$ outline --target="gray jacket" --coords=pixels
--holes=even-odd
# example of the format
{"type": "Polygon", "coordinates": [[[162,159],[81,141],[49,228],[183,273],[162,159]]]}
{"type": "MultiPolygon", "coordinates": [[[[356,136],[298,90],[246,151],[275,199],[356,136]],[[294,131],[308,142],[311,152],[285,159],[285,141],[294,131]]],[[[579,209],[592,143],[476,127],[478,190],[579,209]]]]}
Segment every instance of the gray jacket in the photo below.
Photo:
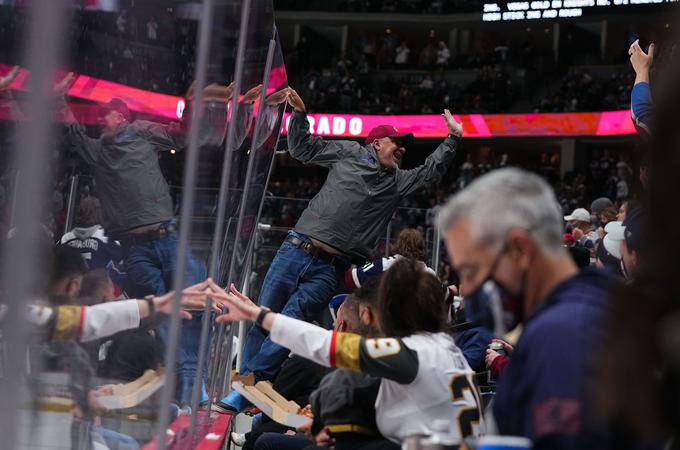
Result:
{"type": "Polygon", "coordinates": [[[123,125],[113,137],[109,139],[88,137],[83,126],[77,123],[67,124],[67,135],[72,147],[92,168],[100,197],[107,231],[113,234],[141,226],[173,219],[173,205],[168,185],[161,171],[158,160],[158,152],[172,148],[181,149],[183,145],[182,139],[170,132],[166,125],[140,120],[123,125]]]}
{"type": "Polygon", "coordinates": [[[312,163],[330,169],[326,182],[301,216],[295,227],[297,232],[305,234],[334,247],[356,258],[369,259],[379,239],[384,236],[388,224],[402,199],[425,187],[439,182],[447,171],[454,158],[461,139],[448,136],[427,159],[424,164],[414,169],[390,171],[380,167],[376,153],[372,145],[365,146],[353,141],[328,141],[311,135],[305,114],[294,112],[290,121],[288,132],[289,152],[294,158],[304,163],[312,163]]]}
{"type": "MultiPolygon", "coordinates": [[[[71,146],[85,161],[92,168],[100,197],[107,232],[114,234],[141,226],[171,220],[175,214],[169,188],[159,165],[159,152],[174,149],[179,151],[185,148],[185,137],[179,123],[167,125],[143,120],[139,120],[123,125],[112,138],[92,138],[88,136],[84,127],[75,121],[63,100],[59,106],[67,121],[66,136],[71,146]]],[[[200,145],[220,145],[226,133],[226,108],[216,103],[210,103],[206,109],[200,133],[200,145]]],[[[241,144],[245,136],[246,117],[253,107],[241,106],[239,110],[239,126],[236,130],[237,145],[241,144]]]]}

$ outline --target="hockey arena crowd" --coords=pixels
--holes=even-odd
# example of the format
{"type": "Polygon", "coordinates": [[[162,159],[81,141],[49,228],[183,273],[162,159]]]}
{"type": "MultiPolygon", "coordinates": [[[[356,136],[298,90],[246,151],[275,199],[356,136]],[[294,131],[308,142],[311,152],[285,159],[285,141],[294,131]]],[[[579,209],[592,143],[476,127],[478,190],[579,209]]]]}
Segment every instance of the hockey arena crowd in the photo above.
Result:
{"type": "MultiPolygon", "coordinates": [[[[680,213],[674,205],[680,193],[679,71],[672,56],[657,66],[649,82],[655,47],[634,43],[629,47],[630,73],[620,76],[606,108],[629,104],[642,151],[636,164],[602,153],[589,162],[592,173],[561,180],[548,154],[534,171],[497,161],[481,166],[458,162],[457,176],[445,178],[466,139],[464,127],[447,108],[440,116],[449,133],[417,168],[401,169],[402,160],[415,137],[399,131],[399,123],[377,126],[362,140],[327,140],[310,133],[305,100],[314,88],[314,68],[304,68],[304,88],[285,87],[273,100],[293,111],[285,142],[291,159],[328,169],[326,181],[294,180],[275,174],[269,191],[282,197],[312,197],[300,207],[262,211],[269,222],[288,230],[252,299],[234,285],[222,286],[208,276],[204,262],[191,252],[186,256],[181,304],[182,328],[175,368],[165,368],[177,387],[172,403],[164,405],[173,420],[192,414],[192,395],[197,392],[200,410],[212,415],[249,416],[252,426],[226,431],[225,440],[243,449],[506,449],[680,449],[680,309],[677,299],[680,213]],[[212,399],[208,369],[197,366],[203,315],[214,328],[242,321],[248,325],[240,346],[238,379],[271,383],[275,392],[300,406],[296,414],[310,419],[303,425],[289,426],[272,419],[236,389],[212,399]],[[423,227],[402,217],[397,239],[375,252],[399,206],[427,208],[427,219],[444,242],[440,261],[432,268],[423,227]]],[[[72,229],[63,235],[65,182],[54,189],[52,209],[39,230],[14,229],[9,219],[11,201],[7,179],[1,184],[3,248],[23,233],[32,233],[42,249],[40,276],[29,311],[35,367],[68,373],[73,422],[71,438],[80,448],[139,449],[148,443],[102,420],[115,383],[129,383],[162,368],[173,308],[172,278],[177,265],[178,225],[172,194],[159,165],[158,149],[183,147],[173,127],[133,118],[127,103],[116,98],[99,106],[100,137],[94,138],[76,119],[65,97],[75,77],[68,75],[54,87],[55,107],[64,124],[61,136],[95,181],[78,190],[72,229]]],[[[0,107],[16,108],[10,86],[19,72],[17,67],[0,79],[0,107]]],[[[369,102],[367,92],[344,100],[350,110],[369,102]]],[[[535,110],[564,109],[546,101],[535,110]]],[[[155,39],[157,24],[149,22],[149,39],[155,39]]],[[[315,103],[328,106],[321,93],[314,93],[315,103]]],[[[231,95],[209,86],[209,95],[231,95]]],[[[504,107],[496,97],[489,109],[504,107]]],[[[242,100],[255,102],[259,92],[242,100]]]]}

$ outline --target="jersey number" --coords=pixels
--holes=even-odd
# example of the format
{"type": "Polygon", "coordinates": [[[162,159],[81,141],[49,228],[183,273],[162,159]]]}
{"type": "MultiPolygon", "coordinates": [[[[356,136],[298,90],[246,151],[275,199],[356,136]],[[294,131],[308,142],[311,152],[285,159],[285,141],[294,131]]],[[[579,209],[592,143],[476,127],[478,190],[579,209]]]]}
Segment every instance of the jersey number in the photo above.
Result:
{"type": "Polygon", "coordinates": [[[466,401],[464,394],[466,390],[471,393],[475,401],[475,406],[462,408],[458,414],[457,421],[461,438],[464,438],[473,434],[473,424],[479,423],[480,419],[480,403],[477,389],[474,383],[471,385],[466,375],[459,374],[454,376],[450,383],[450,388],[452,395],[452,401],[466,401]]]}
{"type": "Polygon", "coordinates": [[[366,342],[365,347],[368,354],[372,359],[376,359],[397,354],[400,352],[400,345],[398,340],[393,338],[382,338],[378,339],[367,339],[366,342]]]}

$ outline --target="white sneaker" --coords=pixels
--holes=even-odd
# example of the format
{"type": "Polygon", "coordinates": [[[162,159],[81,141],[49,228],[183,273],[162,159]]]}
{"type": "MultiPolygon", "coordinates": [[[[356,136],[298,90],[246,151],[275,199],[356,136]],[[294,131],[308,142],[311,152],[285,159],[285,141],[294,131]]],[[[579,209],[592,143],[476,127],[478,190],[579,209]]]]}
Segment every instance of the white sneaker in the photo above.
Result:
{"type": "Polygon", "coordinates": [[[246,438],[244,433],[240,433],[232,432],[230,436],[231,440],[236,446],[241,447],[246,443],[246,438]]]}

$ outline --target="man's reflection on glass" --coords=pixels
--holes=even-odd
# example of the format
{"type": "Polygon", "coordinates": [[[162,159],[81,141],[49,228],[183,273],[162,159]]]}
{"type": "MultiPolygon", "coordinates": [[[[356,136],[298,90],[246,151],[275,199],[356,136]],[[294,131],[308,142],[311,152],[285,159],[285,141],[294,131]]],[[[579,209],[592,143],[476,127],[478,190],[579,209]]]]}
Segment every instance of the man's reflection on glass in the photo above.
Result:
{"type": "MultiPolygon", "coordinates": [[[[126,291],[133,297],[140,298],[149,294],[162,295],[171,288],[176,264],[178,237],[178,223],[174,216],[174,208],[169,187],[159,164],[159,153],[169,151],[173,153],[183,151],[186,146],[188,120],[166,124],[142,120],[135,120],[127,104],[123,99],[115,98],[99,106],[98,116],[102,134],[97,138],[90,137],[85,128],[75,119],[63,97],[76,79],[69,73],[55,89],[59,99],[58,112],[65,124],[65,137],[68,144],[90,167],[94,176],[103,211],[105,229],[108,235],[121,243],[127,277],[126,291]]],[[[197,312],[191,321],[183,322],[177,357],[176,373],[178,377],[176,400],[181,405],[190,405],[192,388],[197,367],[198,351],[202,312],[197,312]]],[[[228,86],[210,85],[204,91],[204,100],[200,114],[188,114],[184,117],[200,117],[199,127],[204,130],[200,144],[218,143],[224,140],[227,105],[233,89],[228,86]]],[[[205,266],[189,251],[183,280],[185,287],[206,278],[205,266]]],[[[158,322],[154,330],[167,343],[169,320],[158,322]]],[[[204,370],[201,400],[206,401],[204,370]]],[[[187,96],[191,110],[194,95],[191,89],[187,96]]]]}

